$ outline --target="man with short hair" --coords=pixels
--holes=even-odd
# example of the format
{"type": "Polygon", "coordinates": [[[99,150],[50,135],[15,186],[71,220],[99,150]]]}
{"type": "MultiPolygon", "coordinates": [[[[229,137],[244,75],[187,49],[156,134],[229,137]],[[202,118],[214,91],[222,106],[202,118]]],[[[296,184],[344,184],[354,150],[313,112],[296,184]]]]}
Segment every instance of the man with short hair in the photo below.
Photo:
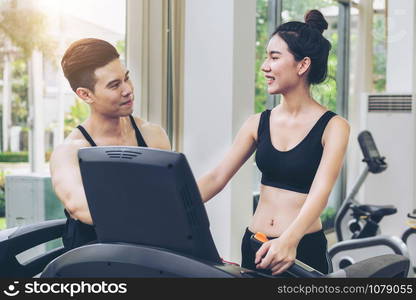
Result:
{"type": "Polygon", "coordinates": [[[132,115],[134,97],[132,84],[129,78],[129,73],[121,63],[117,50],[108,42],[98,39],[89,38],[79,40],[71,44],[64,54],[61,63],[64,74],[77,96],[90,106],[90,116],[69,134],[65,141],[54,150],[50,162],[50,167],[53,187],[58,197],[65,207],[67,222],[63,238],[64,246],[69,249],[79,246],[96,239],[96,235],[87,202],[81,176],[77,155],[80,148],[98,146],[136,146],[149,147],[170,150],[171,146],[165,131],[158,125],[152,124],[132,115]]]}

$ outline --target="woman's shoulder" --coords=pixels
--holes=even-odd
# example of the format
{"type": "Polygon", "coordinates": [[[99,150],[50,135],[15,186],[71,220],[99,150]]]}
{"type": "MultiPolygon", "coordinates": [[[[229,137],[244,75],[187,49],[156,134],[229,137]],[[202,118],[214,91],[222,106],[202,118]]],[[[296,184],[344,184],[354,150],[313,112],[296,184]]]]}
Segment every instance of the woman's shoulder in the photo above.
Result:
{"type": "Polygon", "coordinates": [[[329,120],[328,125],[328,126],[332,127],[341,128],[345,129],[350,128],[350,124],[349,123],[346,119],[339,115],[335,113],[334,113],[333,117],[329,120]]]}
{"type": "Polygon", "coordinates": [[[243,126],[248,128],[253,132],[257,132],[257,129],[259,125],[262,113],[262,112],[259,113],[251,114],[246,120],[243,126]]]}
{"type": "Polygon", "coordinates": [[[247,119],[248,122],[253,123],[258,123],[260,119],[263,112],[258,112],[260,113],[257,113],[250,115],[247,119]]]}
{"type": "Polygon", "coordinates": [[[325,129],[324,136],[324,140],[326,136],[343,136],[347,138],[349,137],[350,129],[350,125],[348,121],[344,118],[341,116],[337,114],[335,114],[328,122],[328,123],[325,129]]]}
{"type": "Polygon", "coordinates": [[[241,128],[242,131],[249,135],[256,141],[257,139],[259,123],[260,123],[261,115],[263,113],[256,113],[248,116],[245,121],[241,128]]]}

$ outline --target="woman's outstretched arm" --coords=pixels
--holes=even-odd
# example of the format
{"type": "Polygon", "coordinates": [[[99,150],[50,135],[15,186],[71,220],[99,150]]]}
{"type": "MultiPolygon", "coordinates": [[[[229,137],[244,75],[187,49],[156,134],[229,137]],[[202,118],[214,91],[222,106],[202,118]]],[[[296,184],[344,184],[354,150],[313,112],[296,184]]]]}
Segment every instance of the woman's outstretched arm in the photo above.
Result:
{"type": "Polygon", "coordinates": [[[203,202],[205,202],[209,200],[221,191],[232,177],[254,152],[256,148],[257,132],[260,116],[260,114],[256,114],[249,117],[242,126],[237,134],[230,150],[226,154],[222,161],[213,169],[202,176],[197,182],[203,202]]]}

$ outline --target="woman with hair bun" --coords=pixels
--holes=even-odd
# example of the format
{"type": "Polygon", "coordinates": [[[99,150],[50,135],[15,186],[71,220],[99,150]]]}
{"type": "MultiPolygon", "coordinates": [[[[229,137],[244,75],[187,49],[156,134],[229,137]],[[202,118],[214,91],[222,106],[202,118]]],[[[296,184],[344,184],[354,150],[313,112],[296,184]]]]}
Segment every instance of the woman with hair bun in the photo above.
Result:
{"type": "Polygon", "coordinates": [[[279,26],[271,36],[266,49],[267,56],[261,68],[267,80],[267,89],[269,94],[282,94],[281,103],[271,110],[267,110],[249,117],[239,131],[231,148],[218,166],[200,178],[198,184],[203,201],[207,201],[219,193],[247,159],[255,152],[256,163],[262,174],[259,203],[250,224],[246,230],[242,242],[242,266],[275,275],[286,271],[293,263],[295,258],[324,273],[328,273],[327,241],[323,231],[320,216],[327,204],[328,198],[342,167],[349,137],[350,128],[348,122],[313,99],[310,90],[311,84],[318,84],[326,80],[328,55],[331,47],[330,42],[321,34],[329,26],[323,15],[317,10],[310,10],[305,16],[305,22],[288,22],[279,26]],[[269,238],[256,253],[250,246],[250,236],[256,232],[262,232],[269,238]]]}

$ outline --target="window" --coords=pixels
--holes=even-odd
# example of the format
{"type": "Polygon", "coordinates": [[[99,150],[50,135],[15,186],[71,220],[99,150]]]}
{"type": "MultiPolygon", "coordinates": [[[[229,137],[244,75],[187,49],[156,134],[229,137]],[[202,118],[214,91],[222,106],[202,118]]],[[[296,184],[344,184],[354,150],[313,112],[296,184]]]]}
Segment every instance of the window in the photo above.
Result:
{"type": "Polygon", "coordinates": [[[374,11],[373,18],[373,90],[376,92],[381,92],[385,91],[386,87],[386,68],[387,48],[386,44],[387,40],[387,34],[385,2],[384,0],[376,0],[373,4],[374,11]]]}
{"type": "Polygon", "coordinates": [[[258,113],[264,111],[266,108],[267,98],[268,98],[265,78],[263,73],[260,68],[265,56],[265,48],[269,39],[268,12],[269,5],[267,0],[257,0],[256,25],[256,61],[255,70],[256,74],[255,91],[255,112],[258,113]]]}
{"type": "MultiPolygon", "coordinates": [[[[104,39],[115,45],[121,55],[121,59],[125,60],[125,27],[126,1],[114,0],[88,0],[58,1],[50,0],[24,1],[6,0],[0,2],[2,16],[0,30],[4,51],[0,53],[1,66],[3,78],[2,85],[2,144],[2,151],[23,153],[23,160],[27,160],[27,150],[36,148],[41,152],[46,152],[46,159],[54,147],[63,141],[64,135],[69,133],[72,128],[85,119],[88,114],[88,107],[78,100],[63,77],[59,63],[64,51],[74,41],[81,38],[92,37],[104,39]],[[45,136],[45,145],[29,141],[29,132],[39,132],[37,142],[41,136],[45,136]],[[28,91],[31,85],[36,92],[28,91]],[[30,95],[36,95],[30,100],[30,95]]],[[[32,156],[32,161],[42,160],[42,156],[32,156]]]]}
{"type": "Polygon", "coordinates": [[[337,1],[331,0],[309,0],[297,1],[283,0],[282,22],[295,21],[304,21],[304,16],[307,11],[313,9],[317,9],[321,11],[328,23],[328,29],[324,31],[324,35],[330,42],[332,46],[328,60],[328,75],[326,81],[318,85],[312,85],[312,94],[315,100],[328,108],[329,110],[336,111],[337,90],[336,85],[337,56],[338,44],[338,34],[337,30],[338,20],[338,5],[337,1]]]}

